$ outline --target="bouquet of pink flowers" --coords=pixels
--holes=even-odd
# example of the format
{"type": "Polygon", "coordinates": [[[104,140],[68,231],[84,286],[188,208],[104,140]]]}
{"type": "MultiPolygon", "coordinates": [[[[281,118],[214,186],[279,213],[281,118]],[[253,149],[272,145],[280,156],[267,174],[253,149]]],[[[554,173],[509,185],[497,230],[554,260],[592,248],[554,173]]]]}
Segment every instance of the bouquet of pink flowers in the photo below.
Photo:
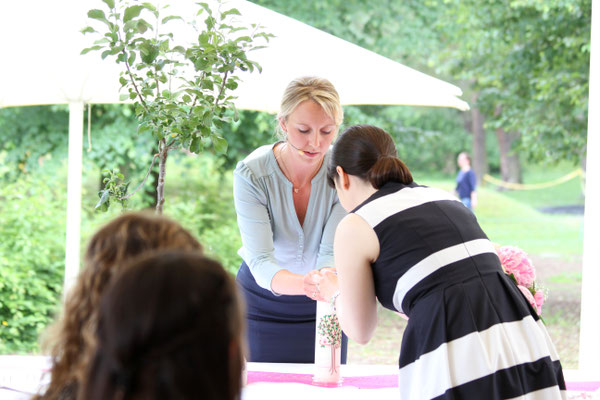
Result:
{"type": "Polygon", "coordinates": [[[545,301],[545,295],[543,290],[537,286],[535,282],[536,276],[535,268],[526,253],[521,249],[515,246],[501,246],[496,248],[503,270],[509,275],[539,315],[541,315],[542,307],[545,301]]]}

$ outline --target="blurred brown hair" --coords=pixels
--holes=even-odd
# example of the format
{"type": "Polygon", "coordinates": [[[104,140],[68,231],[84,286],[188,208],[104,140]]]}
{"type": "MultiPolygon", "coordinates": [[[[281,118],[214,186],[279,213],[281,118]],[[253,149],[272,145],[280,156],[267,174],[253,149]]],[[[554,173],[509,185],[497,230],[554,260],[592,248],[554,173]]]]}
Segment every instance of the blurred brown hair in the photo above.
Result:
{"type": "Polygon", "coordinates": [[[159,249],[202,250],[201,244],[178,223],[168,218],[147,213],[128,213],[115,218],[97,231],[90,240],[84,258],[84,265],[74,286],[68,294],[66,298],[62,315],[49,332],[48,344],[53,364],[51,371],[51,381],[45,393],[37,398],[50,399],[75,399],[85,366],[95,347],[96,312],[102,295],[112,276],[121,268],[122,264],[135,257],[150,251],[159,249]]]}
{"type": "Polygon", "coordinates": [[[335,189],[335,180],[337,176],[336,167],[340,165],[347,174],[359,177],[370,182],[373,187],[378,189],[386,183],[392,181],[408,184],[413,182],[412,176],[407,166],[398,158],[395,145],[390,135],[382,129],[371,125],[354,125],[346,129],[337,140],[332,149],[328,167],[328,184],[335,189]]]}
{"type": "Polygon", "coordinates": [[[196,252],[160,251],[134,260],[112,280],[101,301],[99,309],[97,334],[98,346],[82,384],[82,398],[87,400],[172,399],[234,400],[240,397],[243,359],[242,343],[243,331],[242,307],[235,282],[219,263],[196,252]]]}

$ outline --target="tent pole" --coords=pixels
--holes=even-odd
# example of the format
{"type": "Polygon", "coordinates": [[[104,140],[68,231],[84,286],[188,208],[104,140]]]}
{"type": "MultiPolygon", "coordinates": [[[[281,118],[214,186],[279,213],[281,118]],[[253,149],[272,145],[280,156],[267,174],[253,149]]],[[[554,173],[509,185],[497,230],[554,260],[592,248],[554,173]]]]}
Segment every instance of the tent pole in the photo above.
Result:
{"type": "Polygon", "coordinates": [[[65,269],[63,299],[73,284],[79,272],[80,264],[80,233],[82,189],[81,191],[82,175],[83,128],[84,102],[73,102],[69,104],[69,130],[68,155],[67,209],[65,260],[65,269]]]}
{"type": "Polygon", "coordinates": [[[589,80],[588,123],[586,169],[585,207],[584,222],[584,241],[582,275],[581,311],[580,328],[579,361],[579,370],[584,371],[597,371],[600,363],[600,291],[598,287],[600,283],[600,221],[600,87],[600,43],[600,4],[592,1],[591,54],[590,61],[589,80]]]}

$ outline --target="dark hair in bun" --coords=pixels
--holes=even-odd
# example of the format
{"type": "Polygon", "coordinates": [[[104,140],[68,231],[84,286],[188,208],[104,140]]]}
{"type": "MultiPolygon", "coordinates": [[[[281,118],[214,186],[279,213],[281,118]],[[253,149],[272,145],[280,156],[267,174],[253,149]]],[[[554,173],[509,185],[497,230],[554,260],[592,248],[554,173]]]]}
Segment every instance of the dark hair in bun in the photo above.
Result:
{"type": "Polygon", "coordinates": [[[331,187],[335,187],[334,181],[337,176],[336,167],[340,165],[347,174],[359,177],[370,182],[377,189],[381,188],[385,183],[392,181],[408,184],[413,182],[412,176],[407,166],[398,158],[395,145],[390,135],[382,129],[371,125],[355,125],[346,129],[337,140],[333,148],[328,167],[328,183],[331,187]]]}

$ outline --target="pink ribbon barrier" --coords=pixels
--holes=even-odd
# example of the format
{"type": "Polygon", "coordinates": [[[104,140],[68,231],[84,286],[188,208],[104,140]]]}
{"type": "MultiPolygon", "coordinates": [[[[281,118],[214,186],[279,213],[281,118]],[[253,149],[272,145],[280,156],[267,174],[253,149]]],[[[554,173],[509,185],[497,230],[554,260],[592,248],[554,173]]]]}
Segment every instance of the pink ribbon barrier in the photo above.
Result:
{"type": "Polygon", "coordinates": [[[566,382],[566,387],[568,391],[585,391],[592,392],[600,389],[600,381],[579,381],[575,382],[566,382]]]}
{"type": "MultiPolygon", "coordinates": [[[[312,374],[285,373],[279,372],[248,371],[247,376],[247,385],[260,382],[277,383],[298,383],[310,385],[314,385],[312,381],[312,374]]],[[[361,389],[374,389],[393,388],[398,386],[398,375],[373,375],[371,376],[358,376],[344,377],[341,386],[349,386],[361,389]]],[[[566,382],[567,391],[581,391],[592,392],[600,389],[600,381],[578,381],[574,382],[566,382]]]]}
{"type": "MultiPolygon", "coordinates": [[[[247,385],[258,382],[281,383],[299,383],[318,386],[312,382],[313,374],[282,373],[275,372],[247,371],[247,385]]],[[[398,386],[398,375],[374,375],[372,376],[366,376],[344,377],[341,386],[350,386],[362,389],[371,389],[392,388],[398,386]]]]}

